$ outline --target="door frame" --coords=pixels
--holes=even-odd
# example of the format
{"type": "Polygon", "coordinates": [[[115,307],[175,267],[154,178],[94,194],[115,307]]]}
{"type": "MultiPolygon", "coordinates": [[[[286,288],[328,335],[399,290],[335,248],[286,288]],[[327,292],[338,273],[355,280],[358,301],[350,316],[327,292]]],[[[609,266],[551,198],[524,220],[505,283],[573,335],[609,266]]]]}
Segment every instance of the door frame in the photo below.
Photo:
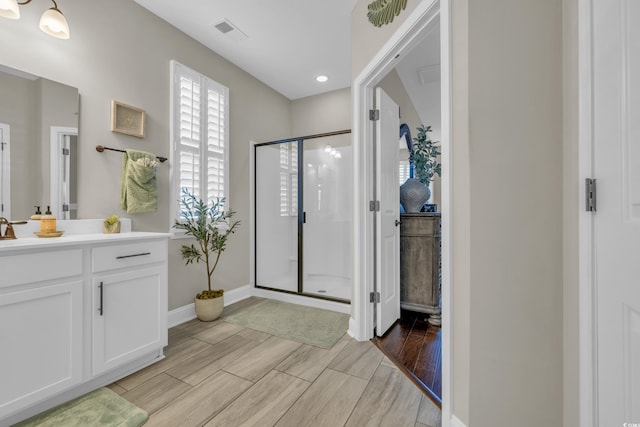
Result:
{"type": "Polygon", "coordinates": [[[451,0],[421,1],[372,60],[354,80],[352,87],[353,121],[354,185],[354,220],[353,237],[354,253],[353,260],[354,294],[352,300],[352,312],[349,322],[349,334],[359,341],[370,340],[373,336],[374,323],[373,319],[374,305],[369,302],[369,293],[373,291],[374,275],[374,217],[369,210],[369,201],[373,200],[373,145],[373,128],[367,111],[373,106],[373,88],[396,64],[398,55],[403,56],[419,43],[428,30],[432,19],[439,13],[440,17],[441,71],[441,115],[442,125],[441,136],[442,166],[441,186],[442,190],[442,285],[442,426],[450,426],[452,394],[451,385],[452,370],[451,347],[452,336],[451,319],[451,261],[452,247],[451,236],[452,226],[451,179],[452,173],[451,148],[451,0]]]}
{"type": "MultiPolygon", "coordinates": [[[[578,259],[579,358],[579,425],[597,427],[598,417],[597,380],[596,372],[597,368],[596,327],[595,252],[594,213],[586,212],[584,200],[580,196],[578,215],[578,259]]],[[[593,31],[592,0],[578,0],[578,157],[578,178],[580,187],[579,194],[585,194],[585,178],[594,178],[593,101],[593,60],[592,43],[593,31]]]]}
{"type": "Polygon", "coordinates": [[[78,136],[78,127],[50,126],[50,171],[49,175],[50,185],[50,204],[55,215],[60,219],[71,219],[63,217],[60,194],[60,187],[62,179],[62,171],[63,167],[61,166],[64,161],[61,151],[65,136],[78,136]]]}
{"type": "Polygon", "coordinates": [[[4,144],[4,146],[0,148],[4,154],[0,158],[2,165],[0,165],[0,174],[4,175],[0,177],[0,182],[2,194],[3,197],[0,200],[3,204],[2,208],[0,211],[0,215],[11,219],[11,174],[10,151],[11,146],[10,125],[5,123],[0,123],[0,144],[4,144]]]}

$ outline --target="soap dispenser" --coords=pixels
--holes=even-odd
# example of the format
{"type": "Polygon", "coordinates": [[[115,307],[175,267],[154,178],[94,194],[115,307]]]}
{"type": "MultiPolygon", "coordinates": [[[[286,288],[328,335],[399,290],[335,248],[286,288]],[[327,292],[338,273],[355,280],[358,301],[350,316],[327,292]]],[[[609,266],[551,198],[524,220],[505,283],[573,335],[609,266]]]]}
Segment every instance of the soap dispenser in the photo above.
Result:
{"type": "Polygon", "coordinates": [[[36,212],[29,218],[32,220],[40,220],[42,214],[40,210],[40,206],[33,206],[36,207],[36,212]]]}
{"type": "Polygon", "coordinates": [[[49,205],[44,215],[41,216],[40,221],[40,233],[50,233],[56,231],[56,217],[51,213],[49,205]]]}

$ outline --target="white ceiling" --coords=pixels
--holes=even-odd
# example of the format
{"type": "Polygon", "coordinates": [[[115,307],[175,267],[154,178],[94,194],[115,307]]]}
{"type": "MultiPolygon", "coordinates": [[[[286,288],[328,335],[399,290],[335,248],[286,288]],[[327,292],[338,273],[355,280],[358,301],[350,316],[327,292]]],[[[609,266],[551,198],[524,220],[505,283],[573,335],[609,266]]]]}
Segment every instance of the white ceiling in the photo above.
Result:
{"type": "Polygon", "coordinates": [[[290,99],[295,99],[339,89],[350,86],[351,76],[350,27],[352,10],[357,0],[280,0],[276,2],[261,0],[190,0],[186,1],[164,0],[133,0],[143,7],[171,24],[290,99]],[[225,19],[230,21],[241,33],[234,30],[225,35],[213,26],[225,19]],[[322,84],[315,81],[314,76],[325,73],[330,80],[322,84]],[[238,35],[246,34],[246,40],[235,40],[238,35]]]}
{"type": "Polygon", "coordinates": [[[441,119],[440,66],[440,29],[439,20],[437,17],[425,38],[403,58],[399,62],[396,67],[396,71],[405,88],[422,123],[426,125],[431,125],[433,129],[432,139],[440,140],[441,119]]]}

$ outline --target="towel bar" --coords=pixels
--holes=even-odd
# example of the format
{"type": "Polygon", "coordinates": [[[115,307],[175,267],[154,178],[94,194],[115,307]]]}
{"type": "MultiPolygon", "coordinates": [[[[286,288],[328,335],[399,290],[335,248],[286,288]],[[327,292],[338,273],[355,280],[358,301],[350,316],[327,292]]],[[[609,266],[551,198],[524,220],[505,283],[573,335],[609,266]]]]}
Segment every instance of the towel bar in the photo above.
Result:
{"type": "MultiPolygon", "coordinates": [[[[97,145],[96,147],[96,151],[101,152],[105,151],[103,150],[107,150],[125,153],[127,151],[123,150],[106,147],[101,145],[97,145]]],[[[166,161],[167,159],[166,157],[156,156],[157,159],[162,163],[166,161]]]]}

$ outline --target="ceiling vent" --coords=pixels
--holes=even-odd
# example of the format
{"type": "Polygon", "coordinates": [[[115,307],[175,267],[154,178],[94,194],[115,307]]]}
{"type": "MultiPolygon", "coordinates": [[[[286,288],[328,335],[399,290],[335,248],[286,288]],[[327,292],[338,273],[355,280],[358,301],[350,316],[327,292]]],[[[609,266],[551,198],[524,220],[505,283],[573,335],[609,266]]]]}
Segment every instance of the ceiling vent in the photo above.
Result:
{"type": "Polygon", "coordinates": [[[248,36],[240,30],[232,23],[227,19],[225,19],[213,25],[220,33],[226,36],[235,41],[243,41],[249,38],[248,36]]]}
{"type": "Polygon", "coordinates": [[[420,81],[422,85],[426,84],[440,81],[440,64],[436,64],[434,65],[426,66],[417,69],[418,76],[420,81]]]}

